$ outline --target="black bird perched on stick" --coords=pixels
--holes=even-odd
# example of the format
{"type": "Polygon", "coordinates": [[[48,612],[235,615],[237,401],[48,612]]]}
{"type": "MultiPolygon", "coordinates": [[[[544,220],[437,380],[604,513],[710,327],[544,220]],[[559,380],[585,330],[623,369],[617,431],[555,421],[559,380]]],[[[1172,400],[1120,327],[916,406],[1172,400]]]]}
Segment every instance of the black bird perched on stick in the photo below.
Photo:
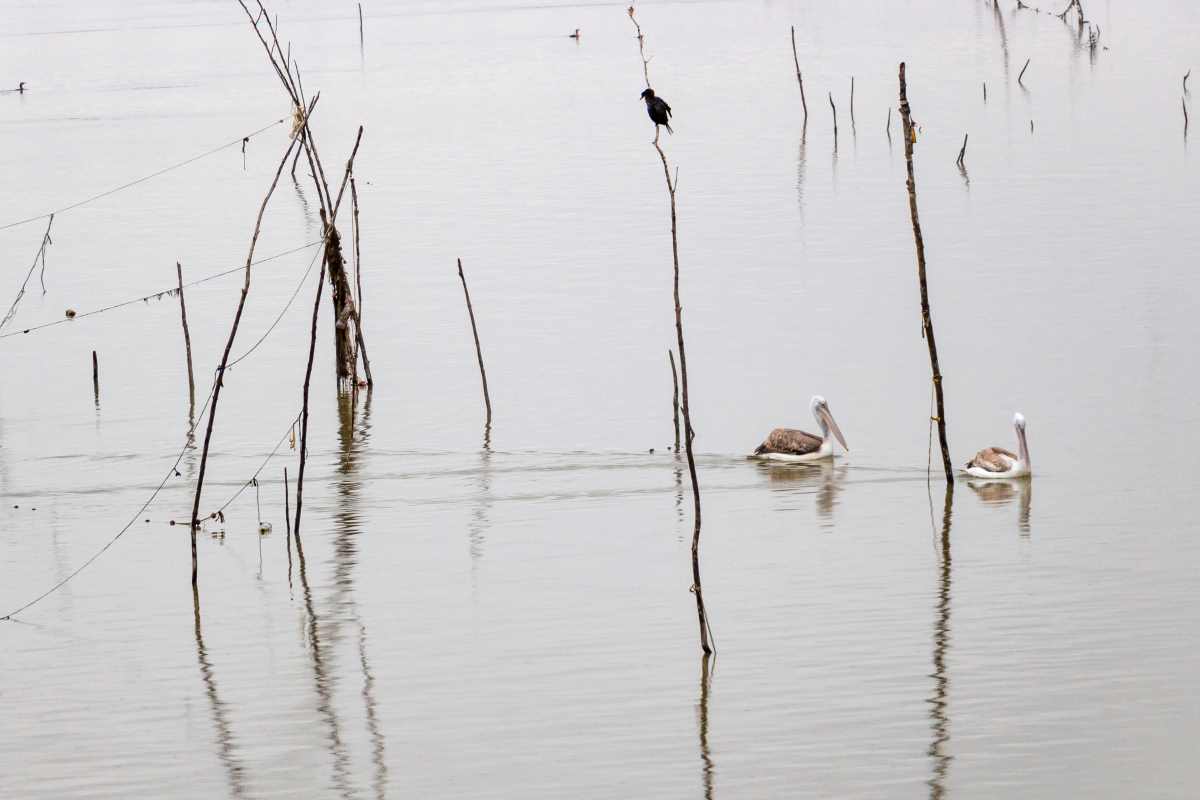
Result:
{"type": "Polygon", "coordinates": [[[668,103],[660,97],[656,96],[653,89],[648,88],[641,93],[641,98],[645,100],[648,116],[658,126],[664,126],[670,135],[674,133],[669,123],[672,111],[668,103]]]}

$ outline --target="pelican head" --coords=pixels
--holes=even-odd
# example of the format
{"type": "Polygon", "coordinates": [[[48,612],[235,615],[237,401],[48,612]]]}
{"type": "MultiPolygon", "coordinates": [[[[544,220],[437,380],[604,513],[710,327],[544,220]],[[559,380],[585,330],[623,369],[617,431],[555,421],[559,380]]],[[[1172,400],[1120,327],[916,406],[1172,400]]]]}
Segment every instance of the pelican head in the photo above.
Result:
{"type": "Polygon", "coordinates": [[[833,417],[826,399],[819,395],[814,395],[810,404],[812,412],[820,427],[824,438],[828,437],[831,433],[848,453],[849,448],[839,427],[833,417]]]}
{"type": "Polygon", "coordinates": [[[1031,462],[1026,435],[1026,418],[1019,412],[1015,412],[1013,419],[1014,428],[1017,434],[1018,442],[1018,450],[1020,459],[1024,462],[1027,468],[1031,468],[1031,462]]]}

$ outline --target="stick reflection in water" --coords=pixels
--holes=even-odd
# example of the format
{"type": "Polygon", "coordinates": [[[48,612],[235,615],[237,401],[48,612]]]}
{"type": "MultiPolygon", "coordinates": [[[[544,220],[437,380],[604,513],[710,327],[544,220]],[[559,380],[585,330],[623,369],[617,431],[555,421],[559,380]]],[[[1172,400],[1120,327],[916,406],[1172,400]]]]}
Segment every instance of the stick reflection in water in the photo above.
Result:
{"type": "Polygon", "coordinates": [[[951,603],[952,567],[950,538],[954,484],[946,483],[940,542],[940,560],[932,658],[934,671],[931,676],[934,681],[933,693],[929,700],[932,740],[927,752],[932,761],[932,776],[928,782],[931,800],[944,797],[946,777],[953,757],[947,753],[950,737],[950,725],[948,697],[950,683],[947,668],[947,659],[951,641],[951,603]]]}

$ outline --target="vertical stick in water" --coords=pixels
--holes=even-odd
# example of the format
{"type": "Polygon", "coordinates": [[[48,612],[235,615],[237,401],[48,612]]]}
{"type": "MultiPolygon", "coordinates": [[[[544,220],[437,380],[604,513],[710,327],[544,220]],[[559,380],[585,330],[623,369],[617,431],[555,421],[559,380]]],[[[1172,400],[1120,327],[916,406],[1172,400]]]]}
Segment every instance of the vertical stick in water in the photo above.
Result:
{"type": "MultiPolygon", "coordinates": [[[[691,423],[688,384],[688,377],[680,295],[680,271],[677,223],[676,191],[677,181],[673,180],[668,162],[659,142],[659,129],[656,124],[653,145],[662,163],[670,207],[675,322],[682,394],[682,409],[684,425],[684,442],[693,494],[694,523],[691,553],[693,580],[691,590],[695,597],[699,625],[701,649],[705,653],[712,653],[714,648],[710,643],[710,631],[703,598],[699,562],[699,549],[701,529],[701,502],[693,446],[695,433],[691,423]]],[[[648,61],[644,52],[644,37],[631,5],[628,11],[631,20],[637,29],[639,45],[644,71],[648,83],[648,61]]]]}
{"type": "Polygon", "coordinates": [[[208,412],[208,421],[202,451],[190,523],[192,554],[192,585],[197,586],[197,571],[196,533],[200,525],[199,510],[211,441],[225,372],[243,313],[251,283],[251,268],[265,210],[277,186],[281,174],[298,141],[294,136],[289,143],[268,190],[260,205],[249,247],[244,272],[244,279],[234,317],[221,360],[217,369],[208,412]]]}
{"type": "Polygon", "coordinates": [[[806,125],[808,113],[802,75],[798,62],[798,58],[795,41],[795,28],[791,25],[791,34],[792,46],[797,78],[800,90],[804,115],[804,121],[806,125]]]}
{"type": "Polygon", "coordinates": [[[673,409],[674,431],[674,448],[677,453],[680,445],[680,412],[678,376],[673,351],[669,349],[668,351],[673,381],[673,409]]]}
{"type": "Polygon", "coordinates": [[[832,97],[831,91],[828,95],[829,102],[832,110],[833,124],[835,151],[837,146],[838,131],[837,118],[837,110],[832,97]]]}
{"type": "Polygon", "coordinates": [[[93,377],[94,395],[96,403],[98,404],[99,396],[98,367],[98,359],[97,352],[93,349],[92,354],[93,377]]]}
{"type": "Polygon", "coordinates": [[[928,296],[924,247],[918,212],[913,164],[913,152],[914,134],[906,89],[905,65],[902,61],[899,67],[899,87],[900,111],[903,127],[907,175],[907,186],[911,219],[917,256],[923,329],[929,352],[936,401],[938,430],[944,470],[947,482],[952,484],[954,480],[950,459],[947,437],[942,379],[939,364],[928,296]]]}
{"type": "Polygon", "coordinates": [[[462,283],[471,325],[481,377],[486,410],[486,418],[485,429],[490,430],[492,422],[492,411],[486,375],[477,328],[470,296],[460,258],[457,262],[459,276],[462,283]]]}
{"type": "Polygon", "coordinates": [[[964,166],[965,153],[969,134],[964,134],[963,144],[957,159],[956,164],[960,167],[964,166]]]}
{"type": "Polygon", "coordinates": [[[852,131],[855,127],[854,103],[855,85],[855,79],[853,75],[851,79],[850,100],[850,112],[852,124],[852,131]]]}
{"type": "Polygon", "coordinates": [[[189,427],[194,416],[195,404],[195,389],[191,343],[186,311],[182,278],[181,264],[177,262],[178,293],[180,302],[182,325],[184,336],[188,377],[189,399],[189,427]]]}
{"type": "Polygon", "coordinates": [[[361,2],[357,4],[358,9],[358,13],[360,32],[360,52],[363,48],[364,41],[363,28],[363,18],[361,2]]]}

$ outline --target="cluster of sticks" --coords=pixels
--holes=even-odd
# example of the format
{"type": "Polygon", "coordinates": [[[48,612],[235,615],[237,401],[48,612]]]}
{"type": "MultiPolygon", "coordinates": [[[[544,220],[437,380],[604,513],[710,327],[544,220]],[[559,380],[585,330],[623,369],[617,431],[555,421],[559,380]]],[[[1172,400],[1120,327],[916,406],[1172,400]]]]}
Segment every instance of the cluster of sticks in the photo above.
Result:
{"type": "Polygon", "coordinates": [[[200,525],[199,512],[208,457],[224,376],[249,291],[254,250],[260,233],[264,212],[290,156],[297,147],[308,163],[318,198],[324,248],[314,305],[301,412],[300,459],[293,531],[299,532],[307,451],[308,405],[317,333],[317,326],[325,276],[329,275],[334,312],[337,381],[340,390],[356,391],[359,385],[357,368],[360,356],[366,377],[365,385],[370,389],[373,383],[359,314],[345,266],[337,217],[348,182],[354,207],[356,264],[358,255],[357,194],[352,177],[354,160],[364,131],[360,126],[336,196],[331,191],[309,122],[320,95],[306,100],[299,74],[299,65],[290,58],[290,45],[286,52],[279,42],[277,22],[273,22],[261,0],[257,0],[258,14],[254,14],[244,0],[239,1],[292,105],[293,125],[288,145],[259,209],[246,261],[243,285],[235,315],[215,378],[191,516],[192,583],[197,581],[196,535],[200,525]]]}

